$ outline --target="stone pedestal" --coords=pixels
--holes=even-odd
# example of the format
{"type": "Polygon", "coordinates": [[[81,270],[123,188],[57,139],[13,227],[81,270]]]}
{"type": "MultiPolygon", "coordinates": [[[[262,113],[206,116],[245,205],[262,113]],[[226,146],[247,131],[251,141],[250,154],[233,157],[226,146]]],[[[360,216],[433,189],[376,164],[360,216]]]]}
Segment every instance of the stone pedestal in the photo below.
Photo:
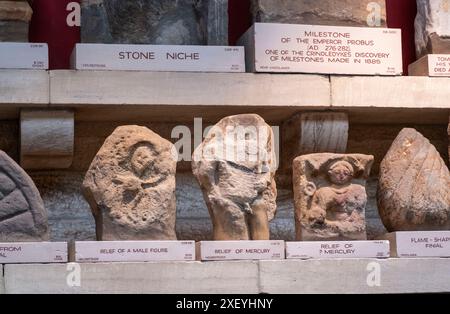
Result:
{"type": "Polygon", "coordinates": [[[0,1],[0,41],[9,42],[28,42],[28,31],[29,23],[31,19],[32,15],[32,9],[26,1],[0,1]]]}
{"type": "Polygon", "coordinates": [[[228,45],[228,0],[180,0],[176,1],[170,0],[82,0],[82,16],[81,41],[85,43],[149,44],[188,45],[228,45]]]}
{"type": "Polygon", "coordinates": [[[347,26],[357,26],[386,27],[386,7],[385,0],[327,0],[323,1],[303,0],[286,0],[282,1],[276,0],[252,0],[252,12],[254,22],[271,23],[305,24],[318,25],[347,26]]]}

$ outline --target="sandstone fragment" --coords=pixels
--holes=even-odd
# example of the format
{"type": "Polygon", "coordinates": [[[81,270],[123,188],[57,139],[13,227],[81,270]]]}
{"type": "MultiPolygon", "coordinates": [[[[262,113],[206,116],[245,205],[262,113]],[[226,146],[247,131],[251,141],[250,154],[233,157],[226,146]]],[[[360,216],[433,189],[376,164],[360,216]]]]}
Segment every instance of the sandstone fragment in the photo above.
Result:
{"type": "Polygon", "coordinates": [[[325,241],[348,240],[367,240],[366,231],[365,210],[367,202],[367,195],[365,185],[370,173],[373,162],[373,156],[357,154],[340,154],[321,153],[301,156],[294,160],[293,169],[294,198],[296,230],[296,239],[303,241],[315,241],[320,240],[325,241]]]}
{"type": "Polygon", "coordinates": [[[175,179],[177,156],[175,148],[171,143],[145,127],[135,126],[120,126],[107,139],[92,162],[83,183],[83,192],[92,209],[96,222],[97,236],[98,240],[175,240],[176,201],[175,196],[175,179]]]}
{"type": "Polygon", "coordinates": [[[450,173],[445,163],[433,145],[422,135],[414,129],[403,129],[395,140],[380,166],[380,176],[377,197],[379,212],[386,229],[390,232],[399,231],[417,231],[450,230],[450,173]]]}
{"type": "Polygon", "coordinates": [[[192,164],[193,172],[200,184],[213,224],[213,240],[269,240],[269,222],[275,216],[277,191],[274,179],[277,165],[274,147],[274,137],[271,127],[259,116],[255,114],[244,114],[224,118],[211,129],[203,142],[194,152],[192,164]]]}

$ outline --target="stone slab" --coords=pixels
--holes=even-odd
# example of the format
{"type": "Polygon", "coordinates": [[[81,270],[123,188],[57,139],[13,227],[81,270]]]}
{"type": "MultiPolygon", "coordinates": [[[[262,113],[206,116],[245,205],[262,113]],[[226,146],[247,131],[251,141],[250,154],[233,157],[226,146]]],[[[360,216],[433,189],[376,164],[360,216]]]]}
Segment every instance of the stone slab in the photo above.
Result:
{"type": "Polygon", "coordinates": [[[199,258],[204,261],[242,260],[279,260],[285,258],[285,246],[284,241],[201,241],[198,246],[199,254],[199,258]]]}
{"type": "Polygon", "coordinates": [[[71,255],[71,261],[80,262],[139,262],[162,261],[195,261],[195,241],[94,241],[77,241],[72,244],[70,249],[71,255]]]}
{"type": "Polygon", "coordinates": [[[25,106],[47,105],[49,102],[49,77],[48,72],[44,71],[26,70],[0,70],[0,104],[11,104],[25,106]]]}
{"type": "Polygon", "coordinates": [[[408,71],[410,76],[419,76],[442,77],[450,77],[450,54],[428,54],[410,65],[408,71]]]}
{"type": "Polygon", "coordinates": [[[246,66],[248,72],[305,73],[339,74],[374,75],[386,75],[390,76],[402,74],[402,62],[401,29],[343,27],[335,26],[303,25],[264,23],[255,23],[242,37],[237,43],[246,47],[246,66]]]}
{"type": "Polygon", "coordinates": [[[397,293],[417,293],[450,292],[450,259],[324,259],[320,260],[260,261],[260,293],[281,294],[289,293],[302,294],[322,293],[329,294],[342,293],[346,294],[397,293]]]}
{"type": "Polygon", "coordinates": [[[286,259],[317,259],[350,258],[387,258],[390,256],[389,241],[346,241],[322,242],[324,241],[310,242],[305,241],[303,242],[286,242],[286,259]]]}
{"type": "Polygon", "coordinates": [[[332,102],[332,107],[341,108],[351,107],[358,108],[369,107],[384,108],[412,108],[417,109],[436,108],[449,109],[448,96],[450,93],[450,78],[444,78],[436,79],[423,77],[335,77],[331,76],[332,102]],[[380,94],[380,90],[385,91],[380,94]]]}
{"type": "Polygon", "coordinates": [[[205,294],[221,294],[225,293],[242,294],[253,294],[258,293],[258,262],[246,262],[214,262],[210,263],[190,262],[108,263],[53,265],[6,265],[5,272],[6,289],[7,293],[19,294],[26,293],[82,293],[97,294],[101,293],[160,294],[170,293],[175,294],[190,294],[194,293],[205,294]]]}
{"type": "Polygon", "coordinates": [[[195,72],[245,72],[245,53],[243,47],[214,46],[191,46],[169,45],[136,45],[76,44],[72,54],[71,64],[73,69],[80,70],[109,70],[152,71],[195,72]]]}
{"type": "Polygon", "coordinates": [[[396,232],[387,234],[381,238],[389,240],[391,244],[391,255],[401,258],[439,257],[450,257],[450,231],[415,231],[413,232],[396,232]]]}
{"type": "Polygon", "coordinates": [[[49,66],[48,49],[48,45],[44,43],[12,43],[0,42],[0,69],[24,69],[47,70],[49,66]]]}
{"type": "Polygon", "coordinates": [[[68,247],[66,242],[29,242],[27,243],[0,243],[0,264],[13,264],[24,263],[28,264],[33,263],[66,263],[68,260],[68,247]]]}
{"type": "Polygon", "coordinates": [[[107,73],[103,71],[50,71],[50,78],[52,87],[50,95],[52,106],[61,105],[65,106],[70,105],[76,106],[91,105],[144,105],[211,106],[268,106],[272,107],[283,106],[329,106],[330,102],[329,79],[322,76],[306,75],[302,76],[294,75],[273,76],[269,75],[259,75],[244,73],[196,73],[112,71],[107,73]]]}
{"type": "Polygon", "coordinates": [[[319,2],[315,1],[283,0],[252,0],[252,13],[254,22],[275,23],[308,24],[318,25],[347,26],[381,26],[386,27],[386,0],[325,0],[319,2]]]}

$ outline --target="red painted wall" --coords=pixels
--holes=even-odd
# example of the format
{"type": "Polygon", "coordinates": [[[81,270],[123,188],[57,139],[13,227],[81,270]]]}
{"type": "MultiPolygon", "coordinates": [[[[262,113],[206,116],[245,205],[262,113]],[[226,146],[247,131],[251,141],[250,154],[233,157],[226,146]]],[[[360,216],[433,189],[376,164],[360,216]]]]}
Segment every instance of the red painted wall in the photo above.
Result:
{"type": "Polygon", "coordinates": [[[386,0],[388,26],[391,28],[401,28],[402,30],[403,65],[405,75],[407,75],[408,65],[412,63],[416,60],[415,56],[414,29],[414,22],[417,11],[416,0],[386,0]]]}
{"type": "Polygon", "coordinates": [[[75,43],[80,42],[80,27],[73,26],[69,26],[66,20],[69,13],[72,13],[66,10],[67,6],[70,2],[81,2],[78,0],[34,0],[32,5],[33,11],[33,15],[30,26],[29,38],[30,42],[39,42],[48,43],[49,49],[49,65],[50,69],[68,69],[70,66],[70,56],[75,43]]]}

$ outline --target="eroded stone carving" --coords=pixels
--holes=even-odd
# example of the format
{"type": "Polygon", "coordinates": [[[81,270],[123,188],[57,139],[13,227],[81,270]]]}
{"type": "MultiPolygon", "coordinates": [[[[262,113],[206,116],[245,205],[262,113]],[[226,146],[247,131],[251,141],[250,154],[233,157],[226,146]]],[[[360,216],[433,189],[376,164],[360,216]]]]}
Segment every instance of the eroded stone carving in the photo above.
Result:
{"type": "Polygon", "coordinates": [[[373,160],[373,156],[354,154],[345,155],[337,154],[320,153],[301,156],[294,160],[293,169],[294,198],[296,230],[296,239],[304,241],[327,240],[366,240],[365,208],[367,201],[367,196],[365,188],[366,181],[369,176],[373,160]]]}
{"type": "Polygon", "coordinates": [[[450,54],[450,0],[417,0],[417,14],[415,22],[415,31],[416,51],[417,59],[429,53],[434,54],[450,54]]]}
{"type": "Polygon", "coordinates": [[[0,41],[9,42],[28,42],[28,33],[29,23],[31,19],[33,13],[31,8],[29,4],[25,1],[0,1],[0,41]]]}
{"type": "Polygon", "coordinates": [[[31,178],[4,152],[0,150],[0,242],[9,242],[48,241],[49,237],[47,213],[39,193],[31,178]]]}
{"type": "Polygon", "coordinates": [[[146,44],[191,45],[203,45],[207,44],[222,45],[228,45],[228,0],[95,0],[82,0],[82,25],[81,34],[82,42],[91,43],[146,44]]]}
{"type": "Polygon", "coordinates": [[[386,27],[386,7],[385,0],[328,0],[324,1],[308,0],[252,0],[252,10],[254,22],[273,23],[307,24],[316,25],[347,26],[354,26],[365,27],[369,26],[386,27]]]}
{"type": "Polygon", "coordinates": [[[276,211],[276,200],[277,192],[274,177],[277,165],[274,147],[274,136],[272,130],[259,115],[252,114],[225,117],[211,129],[203,142],[196,150],[193,155],[192,169],[200,184],[213,224],[214,240],[269,240],[269,221],[273,219],[276,211]]]}
{"type": "Polygon", "coordinates": [[[175,240],[176,201],[175,194],[175,180],[177,157],[175,148],[171,143],[145,127],[135,126],[123,126],[117,128],[106,140],[90,166],[83,183],[83,192],[92,209],[96,222],[97,236],[98,240],[175,240]]]}
{"type": "Polygon", "coordinates": [[[380,176],[377,196],[379,212],[386,229],[390,232],[399,231],[438,230],[450,230],[450,174],[448,168],[436,149],[427,139],[414,129],[403,129],[395,140],[380,166],[380,176]]]}

